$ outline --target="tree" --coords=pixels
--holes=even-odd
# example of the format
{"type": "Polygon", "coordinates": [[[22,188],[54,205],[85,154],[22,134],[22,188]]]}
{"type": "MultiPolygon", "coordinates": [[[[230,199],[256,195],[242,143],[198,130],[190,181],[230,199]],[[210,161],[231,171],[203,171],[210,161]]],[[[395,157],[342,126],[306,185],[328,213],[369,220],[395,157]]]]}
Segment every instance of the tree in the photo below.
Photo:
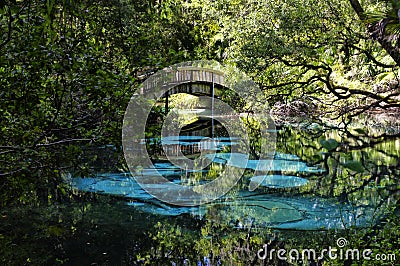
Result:
{"type": "Polygon", "coordinates": [[[271,104],[301,101],[307,103],[315,117],[336,117],[346,125],[354,118],[371,110],[388,110],[399,107],[397,79],[397,68],[392,59],[379,45],[372,42],[365,32],[365,24],[354,16],[354,11],[349,2],[335,1],[274,1],[270,0],[258,1],[238,1],[232,2],[221,0],[208,2],[204,8],[208,18],[219,26],[215,36],[223,43],[225,60],[243,69],[253,77],[265,91],[271,104]],[[392,83],[392,87],[388,88],[387,83],[392,83]],[[376,88],[385,87],[380,91],[376,88]]]}
{"type": "Polygon", "coordinates": [[[369,34],[372,39],[377,41],[388,53],[393,59],[397,65],[400,65],[400,45],[398,35],[399,32],[398,29],[400,25],[400,14],[399,12],[400,2],[392,0],[388,1],[380,1],[386,4],[386,11],[377,13],[378,12],[366,13],[358,0],[350,0],[351,5],[359,18],[359,19],[367,24],[367,30],[369,34]],[[390,30],[390,26],[397,25],[397,31],[390,30]]]}
{"type": "Polygon", "coordinates": [[[202,47],[204,42],[192,21],[198,16],[198,8],[186,5],[181,1],[75,1],[63,0],[33,1],[3,1],[0,5],[0,38],[0,87],[2,87],[0,107],[1,112],[0,127],[2,137],[0,141],[0,186],[1,190],[0,205],[12,202],[45,202],[66,197],[62,183],[62,172],[70,172],[74,175],[87,176],[94,170],[92,166],[107,152],[118,155],[108,161],[112,168],[120,167],[117,156],[121,156],[121,136],[122,118],[128,102],[138,84],[155,71],[176,62],[187,61],[203,53],[202,47]],[[101,149],[105,152],[90,153],[94,149],[101,149]]]}

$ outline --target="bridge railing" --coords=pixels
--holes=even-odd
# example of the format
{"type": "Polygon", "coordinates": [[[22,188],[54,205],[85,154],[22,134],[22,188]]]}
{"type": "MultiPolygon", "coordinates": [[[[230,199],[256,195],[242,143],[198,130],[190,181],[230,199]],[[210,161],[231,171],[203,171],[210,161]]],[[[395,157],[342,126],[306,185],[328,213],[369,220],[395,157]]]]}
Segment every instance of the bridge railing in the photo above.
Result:
{"type": "Polygon", "coordinates": [[[214,86],[223,87],[225,86],[225,82],[224,73],[221,71],[210,69],[206,69],[198,67],[180,67],[172,69],[172,68],[161,71],[150,77],[139,90],[139,94],[154,94],[158,98],[164,97],[168,91],[169,95],[177,93],[202,94],[211,95],[211,91],[214,86]]]}

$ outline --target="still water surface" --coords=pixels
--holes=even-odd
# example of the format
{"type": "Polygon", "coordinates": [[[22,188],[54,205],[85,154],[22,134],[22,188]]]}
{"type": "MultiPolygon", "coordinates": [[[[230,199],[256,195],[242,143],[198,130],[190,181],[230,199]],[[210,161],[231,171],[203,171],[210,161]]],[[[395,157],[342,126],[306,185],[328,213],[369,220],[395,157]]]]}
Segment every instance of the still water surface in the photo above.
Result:
{"type": "MultiPolygon", "coordinates": [[[[209,245],[229,245],[230,234],[245,235],[243,242],[247,242],[251,234],[262,234],[267,239],[282,239],[287,242],[300,237],[325,238],[330,229],[339,233],[350,228],[372,228],[381,222],[389,209],[395,208],[394,203],[399,192],[400,160],[400,139],[392,139],[369,145],[375,141],[361,136],[361,129],[352,132],[324,127],[313,123],[279,126],[276,132],[276,151],[273,158],[268,159],[268,172],[264,175],[254,175],[259,160],[253,155],[231,153],[231,148],[241,140],[227,136],[223,128],[217,125],[211,132],[208,121],[195,121],[177,136],[169,136],[165,138],[149,137],[146,142],[152,153],[154,167],[143,170],[141,175],[147,178],[159,173],[174,184],[193,185],[209,182],[217,177],[227,166],[244,170],[244,174],[240,180],[227,194],[212,202],[195,207],[170,205],[155,198],[145,191],[128,172],[97,170],[93,176],[83,177],[66,176],[66,183],[75,191],[79,200],[43,209],[10,210],[2,213],[2,247],[14,245],[15,249],[4,249],[3,261],[35,262],[32,264],[105,265],[140,264],[146,261],[161,265],[194,265],[209,265],[224,264],[224,255],[213,254],[209,245]],[[167,160],[165,153],[179,151],[189,158],[199,158],[203,156],[210,163],[205,169],[189,170],[178,167],[167,160]],[[251,192],[248,184],[253,181],[260,185],[251,192]],[[159,146],[162,142],[169,150],[163,151],[159,146]]],[[[163,190],[171,189],[168,184],[148,184],[163,190]]],[[[255,250],[263,246],[263,242],[254,242],[255,250]]]]}

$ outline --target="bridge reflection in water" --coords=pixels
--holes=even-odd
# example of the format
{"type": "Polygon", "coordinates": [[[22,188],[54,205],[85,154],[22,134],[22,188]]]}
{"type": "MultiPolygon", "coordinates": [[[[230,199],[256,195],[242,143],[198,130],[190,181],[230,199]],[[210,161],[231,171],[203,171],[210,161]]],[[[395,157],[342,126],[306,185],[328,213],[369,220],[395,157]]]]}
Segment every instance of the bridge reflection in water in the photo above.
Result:
{"type": "MultiPolygon", "coordinates": [[[[129,205],[141,211],[159,215],[168,215],[172,216],[185,215],[199,216],[221,224],[239,228],[271,228],[285,230],[315,230],[342,229],[354,226],[369,226],[375,224],[379,220],[387,206],[375,206],[372,202],[377,202],[373,193],[368,200],[371,204],[365,204],[366,196],[361,201],[341,202],[337,199],[312,195],[308,196],[308,191],[312,191],[319,180],[327,176],[326,170],[317,165],[310,165],[294,154],[284,153],[276,152],[271,164],[268,164],[270,173],[263,176],[244,175],[234,195],[228,194],[215,201],[197,207],[179,206],[161,202],[148,193],[136,180],[130,173],[103,173],[94,177],[74,178],[71,185],[79,190],[120,196],[127,200],[129,205]],[[258,181],[261,185],[254,191],[249,191],[247,184],[252,181],[258,181]]],[[[163,176],[174,184],[185,186],[207,183],[227,166],[246,169],[247,173],[254,173],[260,160],[248,158],[247,154],[236,154],[236,160],[232,159],[233,152],[229,148],[241,140],[228,137],[223,126],[218,123],[214,124],[215,136],[211,138],[210,129],[212,125],[210,117],[197,120],[182,127],[179,135],[160,138],[158,142],[151,145],[164,145],[164,150],[159,151],[159,155],[152,168],[143,169],[140,178],[151,180],[156,174],[163,176]],[[210,166],[202,170],[181,168],[162,157],[168,154],[198,157],[208,152],[211,156],[205,155],[211,162],[210,166]]],[[[163,191],[175,189],[169,183],[161,184],[153,184],[149,182],[145,188],[157,188],[163,191]]]]}
{"type": "Polygon", "coordinates": [[[176,157],[182,154],[189,157],[196,157],[202,154],[212,153],[217,151],[221,151],[225,150],[232,145],[235,145],[231,138],[225,136],[223,126],[217,121],[213,121],[210,119],[202,119],[183,127],[179,136],[170,136],[162,137],[160,143],[162,145],[162,149],[155,149],[160,152],[155,155],[162,156],[172,156],[176,157]]]}
{"type": "MultiPolygon", "coordinates": [[[[267,227],[279,229],[312,230],[340,229],[352,226],[364,226],[375,222],[381,215],[380,210],[384,210],[386,206],[374,206],[373,202],[378,202],[371,196],[370,204],[365,204],[365,196],[362,201],[343,202],[333,197],[324,197],[312,194],[318,182],[328,180],[329,172],[320,165],[309,165],[298,156],[285,149],[275,154],[274,158],[265,159],[249,158],[249,154],[233,152],[242,135],[237,134],[237,139],[228,137],[227,131],[218,121],[214,111],[218,97],[226,99],[224,74],[215,71],[192,68],[176,72],[167,72],[152,79],[139,89],[138,93],[147,96],[146,100],[162,101],[165,109],[151,118],[156,125],[155,132],[162,128],[157,123],[170,115],[170,103],[171,95],[185,93],[197,96],[211,96],[195,107],[174,106],[181,110],[188,109],[192,111],[198,110],[201,114],[195,114],[181,123],[177,132],[147,139],[146,143],[156,159],[150,168],[144,168],[141,173],[101,173],[94,177],[74,178],[70,184],[80,190],[121,196],[137,209],[159,215],[176,215],[187,214],[198,215],[214,222],[241,228],[267,227]],[[206,183],[219,175],[228,166],[230,168],[245,169],[246,173],[232,193],[222,197],[214,202],[195,207],[179,206],[162,202],[148,193],[148,189],[177,192],[172,184],[187,186],[206,183]],[[205,169],[187,169],[170,162],[166,156],[179,157],[198,157],[203,154],[212,163],[205,169]],[[260,163],[268,166],[268,174],[261,176],[252,176],[260,163]],[[171,181],[163,183],[137,183],[145,179],[150,181],[160,175],[171,181]],[[251,181],[258,181],[260,185],[257,190],[249,191],[251,181]]],[[[129,122],[146,115],[139,108],[128,117],[129,122]]],[[[281,139],[282,144],[286,145],[288,139],[281,139]]],[[[226,102],[235,103],[234,98],[226,102]]],[[[133,133],[135,127],[129,127],[133,133]]],[[[127,134],[129,138],[136,136],[127,134]]],[[[222,116],[224,112],[217,115],[222,116]]],[[[151,131],[151,127],[146,128],[151,131]]]]}

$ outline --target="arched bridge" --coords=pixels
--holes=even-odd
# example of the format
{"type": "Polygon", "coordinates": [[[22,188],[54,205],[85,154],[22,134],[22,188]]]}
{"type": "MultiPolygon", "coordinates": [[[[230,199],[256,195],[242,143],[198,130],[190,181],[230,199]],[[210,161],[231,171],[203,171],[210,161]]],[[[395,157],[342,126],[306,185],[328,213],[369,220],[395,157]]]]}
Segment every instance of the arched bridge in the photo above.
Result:
{"type": "Polygon", "coordinates": [[[154,93],[157,98],[167,97],[169,95],[180,93],[186,93],[199,96],[202,95],[214,96],[216,91],[222,89],[226,89],[225,83],[224,72],[216,70],[190,66],[182,66],[180,67],[163,69],[160,73],[157,73],[149,78],[139,90],[140,94],[154,93]]]}
{"type": "MultiPolygon", "coordinates": [[[[185,93],[197,96],[209,96],[213,98],[220,94],[220,91],[228,88],[225,85],[225,76],[223,72],[218,70],[193,66],[180,66],[176,67],[171,67],[163,70],[150,77],[139,90],[139,94],[153,94],[153,98],[156,99],[165,98],[165,111],[168,112],[168,103],[169,101],[168,96],[180,93],[185,93]]],[[[213,102],[211,107],[213,110],[213,102]]]]}

